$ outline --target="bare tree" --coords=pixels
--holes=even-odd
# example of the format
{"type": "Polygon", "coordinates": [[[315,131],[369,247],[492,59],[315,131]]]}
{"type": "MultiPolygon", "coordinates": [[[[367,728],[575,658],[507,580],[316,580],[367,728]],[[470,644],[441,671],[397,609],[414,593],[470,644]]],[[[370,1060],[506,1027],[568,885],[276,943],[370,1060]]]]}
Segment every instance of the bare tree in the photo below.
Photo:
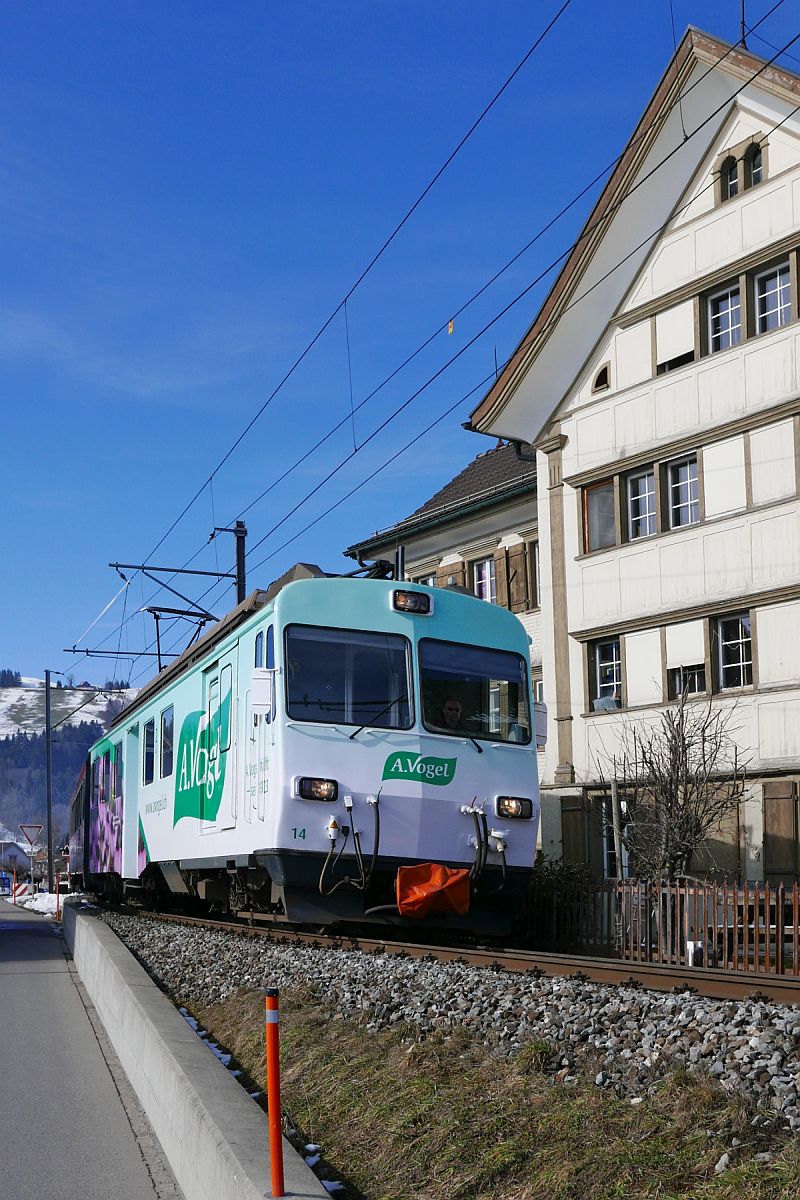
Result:
{"type": "Polygon", "coordinates": [[[685,693],[670,707],[664,710],[655,724],[623,718],[617,751],[600,766],[601,778],[614,780],[626,808],[626,819],[619,834],[635,874],[655,880],[670,879],[687,874],[693,854],[703,847],[710,835],[738,805],[746,790],[747,760],[742,758],[731,728],[736,706],[723,709],[688,697],[685,693]]]}

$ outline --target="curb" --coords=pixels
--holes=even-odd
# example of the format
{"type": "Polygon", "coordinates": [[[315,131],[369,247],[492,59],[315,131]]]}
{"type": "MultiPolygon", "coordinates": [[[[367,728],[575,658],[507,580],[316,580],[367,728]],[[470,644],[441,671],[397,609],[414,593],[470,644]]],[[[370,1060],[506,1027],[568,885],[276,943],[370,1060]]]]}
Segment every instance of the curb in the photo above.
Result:
{"type": "MultiPolygon", "coordinates": [[[[170,1164],[186,1200],[263,1200],[271,1195],[267,1117],[218,1060],[214,1057],[111,929],[94,915],[67,903],[63,911],[63,932],[77,971],[170,1164]]],[[[283,1140],[286,1195],[311,1200],[329,1196],[327,1191],[287,1140],[283,1140]]]]}

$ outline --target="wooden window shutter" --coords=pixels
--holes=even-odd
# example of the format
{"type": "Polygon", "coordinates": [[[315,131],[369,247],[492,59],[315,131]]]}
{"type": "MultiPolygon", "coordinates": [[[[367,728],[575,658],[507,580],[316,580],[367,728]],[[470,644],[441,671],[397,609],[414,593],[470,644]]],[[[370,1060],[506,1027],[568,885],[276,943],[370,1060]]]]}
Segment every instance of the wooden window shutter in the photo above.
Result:
{"type": "Polygon", "coordinates": [[[512,612],[517,613],[524,611],[530,607],[528,595],[527,548],[524,542],[508,548],[508,578],[509,602],[508,606],[512,612]]]}
{"type": "Polygon", "coordinates": [[[436,573],[436,586],[441,587],[445,587],[452,584],[463,587],[466,586],[466,576],[465,567],[463,561],[445,566],[438,566],[436,573]]]}
{"type": "Polygon", "coordinates": [[[592,876],[597,879],[603,879],[605,874],[604,849],[604,822],[603,797],[596,796],[587,798],[588,806],[588,863],[592,876]]]}
{"type": "Polygon", "coordinates": [[[586,841],[585,818],[582,797],[578,796],[561,796],[561,820],[562,858],[565,863],[576,864],[586,864],[586,841]]]}
{"type": "Polygon", "coordinates": [[[798,840],[796,786],[793,782],[783,780],[765,783],[763,787],[764,855],[764,873],[766,881],[788,883],[796,878],[798,866],[798,840]]]}
{"type": "Polygon", "coordinates": [[[508,582],[509,575],[507,557],[507,551],[503,548],[498,548],[494,553],[495,575],[496,604],[506,608],[510,607],[509,587],[508,582]]]}

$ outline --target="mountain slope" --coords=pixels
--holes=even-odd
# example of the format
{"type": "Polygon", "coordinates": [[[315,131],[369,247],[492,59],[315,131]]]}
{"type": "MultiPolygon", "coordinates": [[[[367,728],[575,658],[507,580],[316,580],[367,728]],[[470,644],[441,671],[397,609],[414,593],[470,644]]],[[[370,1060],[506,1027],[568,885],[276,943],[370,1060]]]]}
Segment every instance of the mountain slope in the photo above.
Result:
{"type": "MultiPolygon", "coordinates": [[[[14,833],[21,822],[44,823],[46,816],[45,690],[43,680],[23,679],[20,687],[0,687],[0,823],[14,833]]],[[[78,773],[90,746],[100,737],[116,713],[136,696],[135,688],[122,692],[101,691],[88,685],[77,688],[51,688],[53,823],[57,841],[66,837],[71,795],[78,773]]]]}

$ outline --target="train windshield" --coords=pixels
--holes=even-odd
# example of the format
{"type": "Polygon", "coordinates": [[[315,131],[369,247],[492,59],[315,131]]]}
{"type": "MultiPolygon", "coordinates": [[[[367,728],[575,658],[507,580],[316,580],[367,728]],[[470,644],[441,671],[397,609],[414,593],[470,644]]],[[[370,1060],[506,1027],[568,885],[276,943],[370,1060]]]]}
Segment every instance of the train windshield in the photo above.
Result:
{"type": "Polygon", "coordinates": [[[411,725],[409,643],[404,637],[390,634],[294,625],[286,630],[287,714],[294,720],[369,726],[391,729],[408,729],[411,725]]]}
{"type": "Polygon", "coordinates": [[[420,680],[425,728],[439,733],[523,744],[531,743],[531,726],[526,663],[522,657],[514,653],[423,638],[419,645],[420,680]]]}

